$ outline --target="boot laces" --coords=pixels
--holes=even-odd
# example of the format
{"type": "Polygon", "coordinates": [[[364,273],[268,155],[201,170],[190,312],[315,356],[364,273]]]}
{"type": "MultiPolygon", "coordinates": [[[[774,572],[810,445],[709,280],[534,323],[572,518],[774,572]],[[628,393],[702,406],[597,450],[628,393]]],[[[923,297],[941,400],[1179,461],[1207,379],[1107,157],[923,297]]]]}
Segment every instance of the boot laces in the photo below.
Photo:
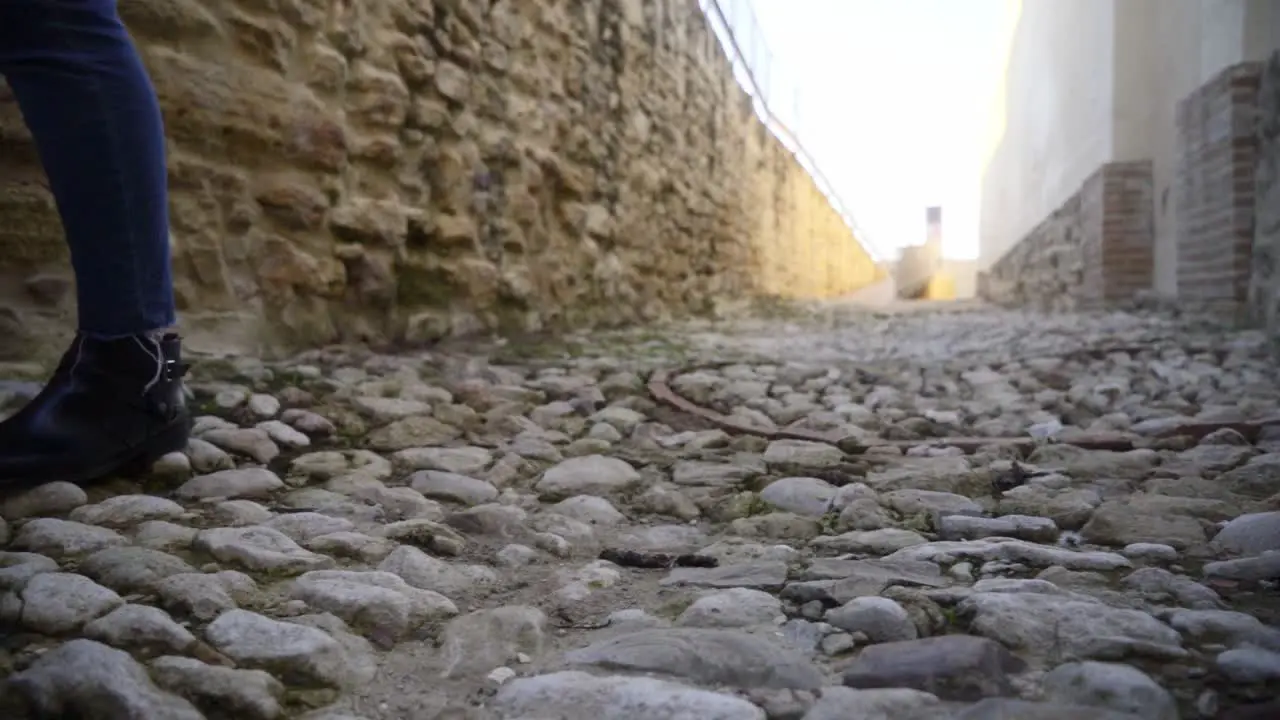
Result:
{"type": "Polygon", "coordinates": [[[144,387],[141,394],[145,396],[162,378],[165,366],[165,361],[159,340],[147,334],[146,338],[150,343],[151,347],[138,336],[133,336],[134,341],[155,363],[155,369],[152,377],[144,387]]]}
{"type": "MultiPolygon", "coordinates": [[[[130,337],[134,342],[154,363],[154,371],[150,379],[144,386],[140,395],[145,396],[163,379],[166,363],[160,341],[151,335],[136,335],[130,337]]],[[[77,335],[74,346],[70,351],[74,353],[72,363],[67,373],[68,377],[75,375],[79,367],[83,354],[85,335],[77,335]]],[[[178,371],[186,369],[179,366],[178,371]]]]}

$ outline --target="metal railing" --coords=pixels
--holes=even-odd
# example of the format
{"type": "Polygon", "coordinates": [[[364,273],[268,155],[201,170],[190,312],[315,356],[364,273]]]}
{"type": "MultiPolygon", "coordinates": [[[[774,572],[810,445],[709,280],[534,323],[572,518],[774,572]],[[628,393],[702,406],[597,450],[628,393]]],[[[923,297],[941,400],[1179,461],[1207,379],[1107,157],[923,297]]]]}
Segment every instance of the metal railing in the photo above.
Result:
{"type": "Polygon", "coordinates": [[[732,65],[735,78],[752,99],[753,108],[760,119],[809,174],[856,239],[878,264],[888,261],[892,258],[875,245],[857,223],[852,213],[801,140],[801,89],[798,83],[788,82],[783,68],[777,65],[764,37],[751,0],[699,0],[699,4],[732,65]]]}

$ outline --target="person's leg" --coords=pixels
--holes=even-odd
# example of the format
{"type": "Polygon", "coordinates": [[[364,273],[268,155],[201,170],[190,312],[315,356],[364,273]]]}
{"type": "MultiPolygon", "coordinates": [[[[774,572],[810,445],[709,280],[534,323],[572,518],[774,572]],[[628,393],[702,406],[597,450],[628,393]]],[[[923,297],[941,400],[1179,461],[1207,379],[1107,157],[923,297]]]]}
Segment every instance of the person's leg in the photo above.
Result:
{"type": "Polygon", "coordinates": [[[0,71],[11,86],[34,137],[56,200],[76,273],[80,331],[95,337],[120,337],[166,329],[175,322],[168,230],[164,133],[156,95],[116,11],[115,0],[0,0],[0,71]]]}
{"type": "Polygon", "coordinates": [[[132,43],[117,14],[115,0],[0,0],[0,71],[13,90],[44,164],[64,227],[76,277],[79,323],[77,338],[45,390],[23,410],[0,425],[0,482],[92,479],[183,447],[191,423],[182,396],[178,338],[165,332],[175,321],[169,246],[163,124],[155,93],[132,43]]]}

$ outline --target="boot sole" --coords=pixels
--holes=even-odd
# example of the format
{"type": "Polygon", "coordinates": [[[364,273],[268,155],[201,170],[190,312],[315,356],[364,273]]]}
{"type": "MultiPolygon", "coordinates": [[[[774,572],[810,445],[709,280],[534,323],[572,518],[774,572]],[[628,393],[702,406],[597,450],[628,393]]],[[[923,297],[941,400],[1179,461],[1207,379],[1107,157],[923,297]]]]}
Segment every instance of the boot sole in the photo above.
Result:
{"type": "Polygon", "coordinates": [[[113,470],[102,475],[115,474],[130,478],[134,478],[146,474],[158,460],[171,453],[184,450],[187,446],[194,423],[193,418],[187,418],[169,426],[153,437],[131,458],[121,463],[113,470]]]}
{"type": "Polygon", "coordinates": [[[78,485],[87,484],[113,476],[129,478],[135,478],[146,474],[157,461],[166,455],[186,448],[195,421],[191,418],[186,418],[165,427],[128,454],[83,472],[12,481],[12,485],[29,487],[54,482],[66,482],[78,485]]]}

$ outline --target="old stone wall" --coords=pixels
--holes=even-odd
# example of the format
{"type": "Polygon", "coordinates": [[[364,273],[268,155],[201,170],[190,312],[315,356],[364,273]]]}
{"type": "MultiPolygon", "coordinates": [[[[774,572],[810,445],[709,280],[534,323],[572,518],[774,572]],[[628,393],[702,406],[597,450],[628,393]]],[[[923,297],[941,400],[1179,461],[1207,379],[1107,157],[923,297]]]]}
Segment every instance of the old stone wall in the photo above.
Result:
{"type": "MultiPolygon", "coordinates": [[[[175,266],[183,323],[196,341],[259,351],[344,338],[423,340],[480,329],[522,330],[569,325],[620,323],[708,309],[718,301],[760,293],[815,297],[844,294],[877,280],[878,269],[799,164],[759,122],[694,0],[387,0],[237,0],[221,3],[121,0],[121,9],[153,75],[168,125],[175,266]]],[[[37,160],[12,99],[0,94],[0,327],[10,351],[70,315],[72,300],[58,221],[37,160]]]]}
{"type": "Polygon", "coordinates": [[[1233,313],[1241,309],[1247,298],[1254,237],[1255,195],[1254,180],[1257,157],[1256,117],[1261,66],[1256,63],[1244,63],[1227,68],[1181,101],[1176,108],[1178,146],[1175,187],[1176,191],[1177,285],[1180,299],[1191,306],[1233,313]]]}
{"type": "Polygon", "coordinates": [[[1130,300],[1151,286],[1153,239],[1151,168],[1150,162],[1107,163],[1087,178],[1078,191],[978,277],[978,293],[981,298],[1000,305],[1063,311],[1089,309],[1130,300]]]}
{"type": "Polygon", "coordinates": [[[1098,171],[1086,179],[1081,188],[1060,207],[1011,248],[985,271],[979,274],[979,296],[997,304],[1069,311],[1084,305],[1087,281],[1086,255],[1092,255],[1091,246],[1098,244],[1101,219],[1102,172],[1098,171]]]}
{"type": "Polygon", "coordinates": [[[1274,54],[1262,67],[1258,93],[1257,160],[1255,179],[1256,212],[1253,230],[1253,249],[1248,305],[1251,316],[1266,328],[1276,350],[1280,352],[1280,52],[1274,54]]]}

